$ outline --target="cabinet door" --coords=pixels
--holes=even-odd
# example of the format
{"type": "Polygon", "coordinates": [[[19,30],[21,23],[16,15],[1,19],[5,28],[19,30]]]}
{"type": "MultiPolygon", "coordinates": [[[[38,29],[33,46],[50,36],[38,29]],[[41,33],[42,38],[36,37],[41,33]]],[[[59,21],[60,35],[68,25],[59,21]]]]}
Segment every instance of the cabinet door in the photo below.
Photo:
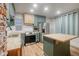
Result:
{"type": "Polygon", "coordinates": [[[27,24],[33,24],[34,23],[34,19],[33,15],[25,14],[24,17],[24,23],[27,24]]]}
{"type": "Polygon", "coordinates": [[[40,38],[39,37],[39,33],[36,33],[36,42],[38,42],[40,38]]]}
{"type": "Polygon", "coordinates": [[[53,54],[53,43],[52,45],[49,41],[45,40],[49,38],[44,37],[44,39],[43,44],[44,42],[43,46],[44,54],[50,56],[54,55],[53,54]]]}
{"type": "Polygon", "coordinates": [[[37,26],[38,28],[38,23],[42,23],[46,22],[46,17],[42,16],[35,15],[34,18],[34,26],[37,26]]]}

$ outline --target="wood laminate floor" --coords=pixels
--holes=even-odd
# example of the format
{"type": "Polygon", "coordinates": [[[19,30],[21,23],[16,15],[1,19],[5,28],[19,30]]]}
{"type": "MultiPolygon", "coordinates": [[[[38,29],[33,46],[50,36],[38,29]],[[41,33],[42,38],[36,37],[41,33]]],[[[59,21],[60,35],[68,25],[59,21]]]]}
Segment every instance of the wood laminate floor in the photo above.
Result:
{"type": "MultiPolygon", "coordinates": [[[[22,56],[44,56],[43,45],[42,43],[31,43],[29,44],[25,44],[27,45],[23,47],[22,52],[22,56]]],[[[79,56],[79,48],[73,47],[75,46],[70,46],[70,50],[71,56],[79,56]]]]}
{"type": "Polygon", "coordinates": [[[31,43],[29,44],[25,44],[27,45],[23,47],[22,51],[22,55],[25,56],[44,56],[43,48],[43,44],[41,43],[31,43]]]}

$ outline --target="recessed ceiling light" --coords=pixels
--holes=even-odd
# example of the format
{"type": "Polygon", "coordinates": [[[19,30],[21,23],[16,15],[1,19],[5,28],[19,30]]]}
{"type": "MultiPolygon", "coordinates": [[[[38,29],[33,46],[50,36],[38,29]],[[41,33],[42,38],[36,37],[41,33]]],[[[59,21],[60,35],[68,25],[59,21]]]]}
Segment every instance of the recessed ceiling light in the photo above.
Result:
{"type": "Polygon", "coordinates": [[[48,7],[45,7],[44,10],[47,11],[48,9],[48,7]]]}
{"type": "Polygon", "coordinates": [[[33,8],[32,10],[31,8],[30,12],[34,12],[33,8]]]}
{"type": "Polygon", "coordinates": [[[33,4],[33,7],[36,8],[37,6],[37,4],[33,4]]]}
{"type": "Polygon", "coordinates": [[[58,10],[57,13],[58,14],[62,13],[58,10]]]}

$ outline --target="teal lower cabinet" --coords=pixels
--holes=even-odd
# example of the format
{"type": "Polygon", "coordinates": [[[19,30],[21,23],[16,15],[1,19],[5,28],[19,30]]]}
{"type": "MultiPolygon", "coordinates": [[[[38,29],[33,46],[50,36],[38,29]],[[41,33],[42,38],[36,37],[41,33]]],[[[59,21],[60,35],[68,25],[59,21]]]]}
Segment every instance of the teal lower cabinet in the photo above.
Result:
{"type": "Polygon", "coordinates": [[[41,44],[42,42],[43,44],[43,33],[40,32],[39,35],[41,44]]]}
{"type": "Polygon", "coordinates": [[[39,32],[36,32],[36,42],[39,42],[39,32]]]}
{"type": "Polygon", "coordinates": [[[43,39],[44,39],[43,44],[44,55],[49,56],[70,56],[70,41],[62,43],[63,42],[58,42],[49,38],[44,36],[43,39]]]}
{"type": "Polygon", "coordinates": [[[44,42],[44,47],[43,45],[44,49],[43,47],[44,51],[44,55],[49,56],[53,55],[53,45],[49,42],[44,40],[43,44],[44,42]]]}

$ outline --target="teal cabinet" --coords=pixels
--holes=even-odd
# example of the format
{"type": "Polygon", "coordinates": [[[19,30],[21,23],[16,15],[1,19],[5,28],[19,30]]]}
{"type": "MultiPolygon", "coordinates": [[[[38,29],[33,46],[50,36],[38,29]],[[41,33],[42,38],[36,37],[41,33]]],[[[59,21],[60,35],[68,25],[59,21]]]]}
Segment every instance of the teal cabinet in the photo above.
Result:
{"type": "Polygon", "coordinates": [[[44,55],[48,55],[49,56],[53,55],[53,45],[49,42],[44,40],[43,42],[44,44],[43,45],[44,49],[43,47],[44,53],[44,55]]]}
{"type": "Polygon", "coordinates": [[[44,24],[42,23],[46,22],[46,17],[37,15],[35,15],[34,18],[34,26],[38,27],[39,23],[44,24]]]}
{"type": "Polygon", "coordinates": [[[37,32],[36,35],[36,42],[39,42],[40,41],[39,38],[40,40],[39,36],[39,32],[37,32]]]}
{"type": "Polygon", "coordinates": [[[14,4],[9,4],[9,18],[10,16],[9,20],[10,24],[9,22],[10,26],[14,26],[14,21],[15,11],[13,5],[14,4]]]}

